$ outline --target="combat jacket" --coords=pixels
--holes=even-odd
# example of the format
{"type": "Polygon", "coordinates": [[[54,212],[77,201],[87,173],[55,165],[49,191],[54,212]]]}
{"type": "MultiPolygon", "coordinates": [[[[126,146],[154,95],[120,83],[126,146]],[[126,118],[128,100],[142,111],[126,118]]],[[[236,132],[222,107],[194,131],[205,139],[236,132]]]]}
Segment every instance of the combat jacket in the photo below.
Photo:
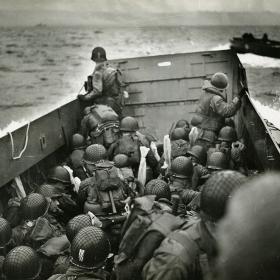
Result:
{"type": "Polygon", "coordinates": [[[93,101],[97,104],[104,104],[110,106],[118,115],[121,111],[124,104],[123,99],[123,93],[122,88],[124,84],[121,79],[121,75],[120,71],[113,68],[106,62],[97,64],[92,75],[92,84],[91,86],[92,90],[82,97],[83,100],[88,101],[93,101]]]}
{"type": "Polygon", "coordinates": [[[47,280],[106,280],[110,279],[110,277],[109,273],[102,269],[88,270],[76,267],[72,265],[71,265],[65,274],[57,274],[52,276],[47,280]]]}
{"type": "Polygon", "coordinates": [[[195,280],[206,279],[211,279],[211,265],[216,253],[216,246],[215,241],[212,237],[202,221],[198,220],[190,226],[188,224],[184,225],[182,229],[174,231],[165,238],[158,249],[154,253],[153,257],[145,266],[142,273],[143,280],[182,280],[191,279],[195,280]]]}
{"type": "Polygon", "coordinates": [[[231,103],[227,103],[224,98],[219,92],[212,88],[206,88],[200,98],[199,103],[194,116],[191,121],[192,125],[197,127],[201,130],[198,136],[198,139],[202,139],[210,142],[214,142],[216,135],[222,127],[224,123],[224,119],[232,116],[236,113],[240,106],[240,102],[238,97],[234,98],[231,103]]]}

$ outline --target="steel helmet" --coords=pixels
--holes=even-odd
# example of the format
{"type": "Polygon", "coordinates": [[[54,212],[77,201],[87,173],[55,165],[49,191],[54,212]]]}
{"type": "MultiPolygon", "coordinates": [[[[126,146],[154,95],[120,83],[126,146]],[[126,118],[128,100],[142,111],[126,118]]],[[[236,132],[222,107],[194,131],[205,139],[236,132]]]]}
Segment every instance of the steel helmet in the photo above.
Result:
{"type": "Polygon", "coordinates": [[[74,217],[70,220],[69,221],[66,226],[66,235],[69,241],[72,242],[73,239],[78,232],[83,228],[90,226],[92,226],[92,221],[89,215],[85,214],[81,214],[74,217]]]}
{"type": "Polygon", "coordinates": [[[36,193],[32,193],[27,196],[21,200],[20,207],[20,213],[23,219],[26,220],[34,220],[41,216],[42,216],[46,213],[48,208],[48,204],[47,200],[43,195],[36,193]]]}
{"type": "Polygon", "coordinates": [[[10,224],[6,219],[2,218],[0,218],[0,248],[2,248],[10,242],[12,235],[12,230],[10,224]]]}
{"type": "Polygon", "coordinates": [[[218,72],[214,74],[211,78],[211,85],[220,90],[223,90],[227,88],[228,84],[228,79],[227,75],[221,72],[218,72]]]}
{"type": "Polygon", "coordinates": [[[201,165],[205,165],[206,163],[207,157],[207,153],[206,149],[202,146],[198,145],[196,145],[192,147],[191,150],[188,151],[187,154],[188,155],[192,156],[196,158],[199,164],[200,163],[201,165]]]}
{"type": "Polygon", "coordinates": [[[120,168],[127,167],[129,165],[128,156],[124,154],[118,154],[114,156],[113,160],[115,164],[116,167],[120,168]]]}
{"type": "Polygon", "coordinates": [[[176,128],[172,131],[171,136],[171,140],[175,141],[173,140],[185,139],[183,140],[188,139],[188,135],[185,129],[183,128],[176,128]]]}
{"type": "Polygon", "coordinates": [[[52,198],[61,196],[61,191],[57,188],[56,188],[52,185],[45,183],[44,183],[37,188],[36,193],[43,195],[45,197],[52,198]]]}
{"type": "Polygon", "coordinates": [[[104,48],[100,47],[95,47],[92,51],[91,60],[93,60],[95,62],[103,62],[107,60],[106,56],[106,52],[104,48]]]}
{"type": "Polygon", "coordinates": [[[193,174],[193,165],[191,159],[184,156],[178,156],[180,157],[176,157],[171,163],[171,168],[172,176],[177,177],[175,178],[180,178],[184,179],[191,178],[193,174]]]}
{"type": "Polygon", "coordinates": [[[137,120],[133,117],[128,116],[128,117],[123,118],[120,123],[120,130],[124,132],[135,132],[139,130],[139,125],[137,120]]]}
{"type": "Polygon", "coordinates": [[[189,128],[189,124],[187,120],[184,120],[182,119],[176,122],[178,123],[175,124],[175,128],[189,128]]]}
{"type": "Polygon", "coordinates": [[[280,273],[279,259],[280,243],[279,234],[280,236],[280,229],[278,221],[280,214],[279,202],[280,192],[280,176],[276,173],[266,173],[250,180],[235,193],[229,203],[227,209],[227,213],[218,225],[217,234],[217,239],[219,247],[218,269],[219,275],[219,279],[236,280],[245,280],[254,278],[257,279],[265,279],[274,280],[279,279],[280,273]]]}
{"type": "Polygon", "coordinates": [[[237,136],[236,132],[234,128],[229,126],[226,126],[224,127],[219,131],[218,140],[228,142],[235,142],[237,140],[237,136]]]}
{"type": "Polygon", "coordinates": [[[64,167],[60,166],[56,166],[51,169],[48,175],[48,179],[53,181],[58,182],[64,183],[71,184],[70,174],[69,173],[64,167]]]}
{"type": "Polygon", "coordinates": [[[247,178],[242,174],[236,171],[226,170],[227,171],[222,171],[214,173],[206,182],[203,188],[202,187],[200,206],[204,216],[209,220],[216,221],[220,220],[223,216],[225,212],[227,202],[229,198],[235,190],[239,188],[240,186],[246,182],[247,178]]]}
{"type": "Polygon", "coordinates": [[[72,138],[72,148],[75,149],[81,148],[85,148],[86,144],[86,142],[84,136],[78,133],[77,133],[73,135],[72,138]]]}
{"type": "Polygon", "coordinates": [[[102,160],[104,160],[107,158],[107,154],[106,150],[104,146],[100,144],[92,144],[86,148],[83,159],[85,163],[90,164],[95,164],[102,160]]]}
{"type": "Polygon", "coordinates": [[[102,266],[106,260],[110,252],[110,243],[105,233],[99,227],[89,226],[82,229],[77,233],[72,242],[71,247],[71,258],[70,262],[75,266],[82,268],[91,270],[92,269],[97,268],[102,266]]]}
{"type": "Polygon", "coordinates": [[[156,195],[156,200],[163,198],[170,200],[171,198],[171,193],[170,189],[168,185],[165,181],[158,179],[153,179],[147,183],[144,189],[144,195],[156,195]]]}
{"type": "Polygon", "coordinates": [[[221,170],[228,169],[229,165],[229,161],[227,157],[223,152],[217,151],[210,154],[207,160],[207,164],[206,165],[208,169],[215,170],[221,170]]]}
{"type": "Polygon", "coordinates": [[[41,271],[41,264],[39,258],[36,253],[33,249],[27,246],[20,246],[16,247],[9,252],[6,257],[3,264],[3,272],[7,279],[20,280],[27,280],[36,279],[39,275],[41,271]]]}

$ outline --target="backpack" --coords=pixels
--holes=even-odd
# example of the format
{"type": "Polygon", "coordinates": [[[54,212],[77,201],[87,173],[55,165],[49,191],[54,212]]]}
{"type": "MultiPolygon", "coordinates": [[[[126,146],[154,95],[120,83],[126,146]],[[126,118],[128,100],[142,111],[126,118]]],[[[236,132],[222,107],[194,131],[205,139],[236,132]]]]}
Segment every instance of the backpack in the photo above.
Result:
{"type": "Polygon", "coordinates": [[[140,162],[141,156],[140,152],[140,148],[141,144],[139,139],[134,137],[130,135],[124,135],[118,140],[118,144],[116,149],[114,155],[119,154],[124,154],[128,156],[128,160],[129,166],[136,167],[138,167],[140,162]]]}
{"type": "Polygon", "coordinates": [[[186,156],[187,151],[189,150],[190,146],[188,142],[182,139],[177,140],[171,141],[171,159],[173,159],[179,156],[186,156]]]}
{"type": "Polygon", "coordinates": [[[96,183],[96,190],[99,204],[100,204],[103,211],[108,214],[111,213],[121,213],[124,208],[124,204],[121,202],[126,199],[126,195],[124,191],[124,184],[119,176],[119,172],[117,168],[110,164],[102,163],[98,163],[100,164],[96,164],[96,170],[94,171],[96,183]],[[112,204],[111,198],[114,200],[112,204]]]}
{"type": "Polygon", "coordinates": [[[117,280],[141,279],[141,273],[142,269],[152,256],[155,249],[159,246],[161,242],[168,234],[182,225],[183,220],[159,209],[153,209],[154,196],[136,198],[137,202],[134,206],[131,213],[123,227],[123,237],[119,247],[118,255],[115,258],[115,271],[117,280]]]}
{"type": "Polygon", "coordinates": [[[177,272],[179,267],[183,267],[179,273],[182,279],[184,278],[201,280],[199,279],[210,279],[211,272],[209,267],[209,263],[207,255],[204,251],[204,246],[199,228],[200,220],[194,219],[186,223],[179,229],[172,232],[162,242],[157,251],[155,251],[153,258],[148,262],[143,271],[143,277],[150,279],[159,274],[161,270],[161,275],[165,275],[165,269],[169,260],[174,262],[174,256],[178,257],[180,262],[177,261],[177,272]],[[187,276],[182,274],[187,270],[187,276]],[[164,258],[160,257],[164,255],[164,258]],[[162,269],[159,269],[161,265],[162,269]],[[167,257],[170,256],[170,259],[167,257]]]}
{"type": "Polygon", "coordinates": [[[106,105],[96,104],[90,107],[90,113],[84,117],[84,126],[87,128],[83,128],[86,130],[85,135],[90,135],[92,142],[102,144],[104,145],[103,141],[104,141],[103,137],[105,132],[109,129],[112,131],[112,135],[113,139],[110,141],[114,142],[118,139],[119,127],[119,118],[116,112],[110,107],[106,105]]]}
{"type": "Polygon", "coordinates": [[[103,80],[103,91],[106,96],[111,97],[116,97],[121,95],[122,93],[122,88],[125,87],[125,84],[122,78],[122,74],[120,71],[120,70],[113,68],[109,66],[104,69],[102,78],[103,80]]]}

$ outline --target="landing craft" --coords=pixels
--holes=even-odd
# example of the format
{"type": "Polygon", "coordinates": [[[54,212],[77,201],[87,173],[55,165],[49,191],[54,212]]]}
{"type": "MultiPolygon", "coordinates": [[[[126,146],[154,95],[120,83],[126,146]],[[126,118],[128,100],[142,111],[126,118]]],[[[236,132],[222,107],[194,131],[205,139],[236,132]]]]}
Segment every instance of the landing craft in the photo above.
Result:
{"type": "MultiPolygon", "coordinates": [[[[124,114],[136,117],[139,122],[141,131],[152,134],[161,142],[164,136],[168,131],[173,122],[180,119],[190,120],[194,111],[201,92],[201,88],[204,80],[211,77],[215,72],[225,72],[229,78],[229,85],[226,98],[229,102],[242,88],[247,85],[246,73],[236,54],[229,50],[219,51],[189,53],[111,60],[112,64],[123,72],[124,78],[128,85],[127,89],[130,95],[129,101],[125,108],[124,114]]],[[[82,108],[78,100],[74,100],[16,130],[0,139],[0,150],[1,158],[0,171],[1,201],[5,208],[8,198],[4,186],[10,187],[17,177],[16,183],[22,182],[25,193],[29,192],[44,181],[46,172],[49,168],[62,162],[69,151],[69,144],[71,136],[77,131],[80,124],[82,108]]],[[[248,93],[242,98],[242,107],[234,118],[238,136],[243,138],[247,147],[246,160],[249,169],[258,171],[273,170],[280,170],[280,131],[266,122],[257,112],[248,93]]]]}
{"type": "Polygon", "coordinates": [[[239,53],[252,53],[264,56],[272,57],[276,58],[280,58],[280,42],[278,41],[268,39],[268,38],[267,34],[263,34],[263,38],[256,38],[250,33],[246,33],[239,37],[234,37],[234,38],[230,40],[231,46],[230,44],[231,49],[239,53]]]}

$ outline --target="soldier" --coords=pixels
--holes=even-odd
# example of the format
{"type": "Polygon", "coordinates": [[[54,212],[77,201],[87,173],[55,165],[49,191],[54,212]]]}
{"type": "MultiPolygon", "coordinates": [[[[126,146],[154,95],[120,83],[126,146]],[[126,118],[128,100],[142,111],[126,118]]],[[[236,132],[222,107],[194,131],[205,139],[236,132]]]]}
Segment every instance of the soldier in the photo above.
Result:
{"type": "Polygon", "coordinates": [[[85,173],[83,169],[83,157],[87,144],[86,146],[86,141],[83,135],[77,133],[72,136],[72,151],[67,162],[70,167],[73,171],[73,175],[78,177],[81,180],[87,179],[85,173]]]}
{"type": "Polygon", "coordinates": [[[141,271],[146,262],[151,258],[154,251],[159,245],[163,238],[170,232],[178,228],[183,223],[182,219],[172,214],[174,208],[170,200],[170,190],[167,183],[158,179],[153,179],[145,186],[145,195],[137,198],[132,201],[131,208],[131,212],[122,229],[122,239],[119,247],[118,254],[115,258],[115,269],[116,279],[120,280],[141,279],[141,271]]]}
{"type": "Polygon", "coordinates": [[[230,161],[230,165],[231,169],[237,170],[243,173],[246,173],[244,158],[245,147],[243,143],[237,141],[237,137],[235,129],[229,126],[225,126],[219,131],[218,141],[220,141],[219,148],[219,150],[225,153],[228,157],[230,161]]]}
{"type": "Polygon", "coordinates": [[[65,168],[62,166],[56,166],[52,168],[51,168],[47,176],[47,183],[51,185],[60,192],[66,194],[73,196],[75,196],[73,189],[73,186],[70,175],[66,168],[65,168]]]}
{"type": "MultiPolygon", "coordinates": [[[[101,223],[96,216],[95,216],[91,213],[87,213],[89,214],[81,214],[74,217],[67,223],[66,228],[66,236],[69,242],[71,243],[78,232],[82,229],[89,226],[93,226],[101,227],[101,223]]],[[[65,250],[65,251],[61,253],[54,264],[53,274],[65,274],[70,265],[70,250],[65,250]]]]}
{"type": "Polygon", "coordinates": [[[44,183],[37,188],[36,192],[42,195],[50,200],[50,205],[48,211],[61,225],[66,225],[69,220],[73,217],[79,213],[79,208],[77,204],[71,197],[71,196],[62,192],[55,186],[48,184],[44,183]]]}
{"type": "Polygon", "coordinates": [[[21,219],[21,223],[17,227],[13,228],[13,241],[16,246],[25,245],[31,246],[32,248],[37,249],[49,239],[55,236],[59,236],[63,234],[64,230],[62,226],[58,223],[56,219],[48,213],[49,208],[50,204],[46,198],[42,195],[37,193],[32,193],[27,196],[21,200],[20,209],[21,219]]]}
{"type": "Polygon", "coordinates": [[[5,219],[4,218],[0,218],[0,254],[1,256],[5,256],[12,247],[13,246],[12,237],[12,229],[9,222],[5,219]]]}
{"type": "Polygon", "coordinates": [[[233,99],[231,103],[227,103],[225,99],[224,93],[228,85],[228,77],[223,73],[218,72],[214,74],[211,78],[210,82],[206,81],[203,87],[204,93],[201,95],[197,109],[195,114],[191,121],[192,125],[198,128],[198,135],[195,144],[203,146],[208,150],[209,147],[213,147],[217,138],[217,134],[223,125],[226,117],[227,118],[232,116],[236,113],[240,106],[240,98],[245,94],[245,89],[243,88],[238,95],[238,96],[233,99]]]}
{"type": "Polygon", "coordinates": [[[32,279],[33,280],[40,279],[41,265],[40,260],[38,256],[35,251],[31,248],[26,246],[19,246],[10,251],[6,257],[3,264],[3,273],[6,280],[28,280],[32,279]]]}
{"type": "Polygon", "coordinates": [[[187,152],[187,156],[190,156],[193,164],[192,189],[194,190],[198,190],[199,186],[202,184],[201,179],[203,176],[207,176],[208,172],[207,168],[205,167],[206,163],[207,155],[205,148],[199,145],[195,145],[187,152]]]}
{"type": "Polygon", "coordinates": [[[64,275],[58,274],[52,276],[48,280],[70,280],[75,279],[88,280],[92,279],[97,280],[108,280],[110,276],[103,268],[109,255],[111,249],[110,247],[110,243],[104,232],[100,228],[92,226],[88,226],[80,230],[74,238],[71,245],[71,255],[70,266],[64,275]]]}
{"type": "Polygon", "coordinates": [[[147,183],[144,189],[144,195],[156,195],[155,200],[158,200],[163,198],[169,200],[171,199],[171,193],[170,189],[168,185],[165,181],[158,179],[153,179],[147,183]]]}
{"type": "Polygon", "coordinates": [[[79,194],[79,202],[86,214],[89,210],[101,220],[103,229],[106,230],[111,242],[113,250],[117,248],[120,236],[121,225],[124,221],[126,217],[126,212],[125,207],[128,200],[129,191],[124,183],[122,175],[119,169],[115,167],[113,163],[107,160],[107,156],[105,148],[101,145],[95,144],[89,146],[86,150],[84,158],[86,165],[86,170],[90,177],[83,181],[80,186],[79,194]]]}
{"type": "Polygon", "coordinates": [[[223,216],[225,212],[227,202],[232,193],[242,185],[246,180],[246,176],[234,171],[221,171],[213,175],[206,183],[201,194],[201,219],[186,223],[178,230],[172,232],[164,239],[159,247],[154,253],[153,257],[145,266],[142,272],[142,276],[144,280],[170,279],[174,280],[193,279],[197,280],[202,279],[210,279],[213,267],[213,262],[217,252],[215,235],[216,229],[215,225],[223,216]]]}
{"type": "MultiPolygon", "coordinates": [[[[135,174],[137,174],[140,162],[141,156],[140,150],[140,146],[144,146],[150,148],[151,141],[144,135],[139,132],[139,126],[138,121],[134,118],[129,116],[122,119],[120,125],[121,136],[119,140],[112,144],[110,148],[108,149],[108,153],[109,159],[113,159],[114,156],[118,154],[124,154],[128,156],[128,160],[129,166],[131,166],[135,174]]],[[[147,161],[147,166],[151,168],[153,173],[151,177],[156,177],[158,174],[157,170],[158,166],[158,162],[155,157],[153,153],[153,149],[151,148],[146,157],[147,161]]]]}
{"type": "Polygon", "coordinates": [[[174,195],[178,195],[180,199],[179,201],[178,214],[181,215],[185,215],[186,213],[186,208],[185,193],[187,190],[192,188],[193,165],[191,159],[184,156],[179,156],[174,159],[171,163],[170,178],[169,187],[170,185],[171,194],[174,195]]]}
{"type": "Polygon", "coordinates": [[[88,82],[86,82],[85,87],[87,94],[83,95],[79,94],[78,98],[83,101],[91,101],[96,104],[102,104],[110,106],[121,118],[122,113],[122,109],[124,104],[124,94],[123,87],[125,86],[122,80],[122,76],[120,71],[115,69],[107,63],[106,52],[102,47],[97,47],[93,49],[91,59],[96,63],[95,68],[92,75],[88,76],[88,82]]]}
{"type": "Polygon", "coordinates": [[[188,140],[188,135],[185,129],[181,127],[182,128],[176,128],[172,131],[171,136],[171,159],[173,159],[177,157],[178,156],[185,156],[187,152],[190,147],[188,140]]]}
{"type": "Polygon", "coordinates": [[[251,180],[241,189],[234,194],[229,204],[228,211],[226,215],[218,226],[217,237],[219,250],[219,254],[217,263],[218,269],[219,279],[224,280],[224,279],[231,280],[236,279],[240,280],[259,279],[266,279],[273,280],[280,279],[279,255],[280,247],[280,238],[279,240],[280,227],[278,221],[280,214],[279,202],[280,190],[280,176],[276,173],[268,173],[257,177],[251,180]]]}
{"type": "Polygon", "coordinates": [[[134,177],[133,171],[129,164],[128,160],[128,156],[124,154],[118,154],[116,155],[115,155],[113,160],[115,164],[116,167],[119,168],[122,174],[124,181],[124,183],[128,186],[129,194],[130,197],[133,198],[144,195],[144,187],[140,181],[134,177]]]}
{"type": "MultiPolygon", "coordinates": [[[[190,126],[188,121],[183,119],[179,120],[178,120],[175,125],[175,128],[184,128],[186,132],[186,134],[187,136],[190,132],[190,126]]],[[[187,138],[186,140],[188,140],[187,138]]]]}

